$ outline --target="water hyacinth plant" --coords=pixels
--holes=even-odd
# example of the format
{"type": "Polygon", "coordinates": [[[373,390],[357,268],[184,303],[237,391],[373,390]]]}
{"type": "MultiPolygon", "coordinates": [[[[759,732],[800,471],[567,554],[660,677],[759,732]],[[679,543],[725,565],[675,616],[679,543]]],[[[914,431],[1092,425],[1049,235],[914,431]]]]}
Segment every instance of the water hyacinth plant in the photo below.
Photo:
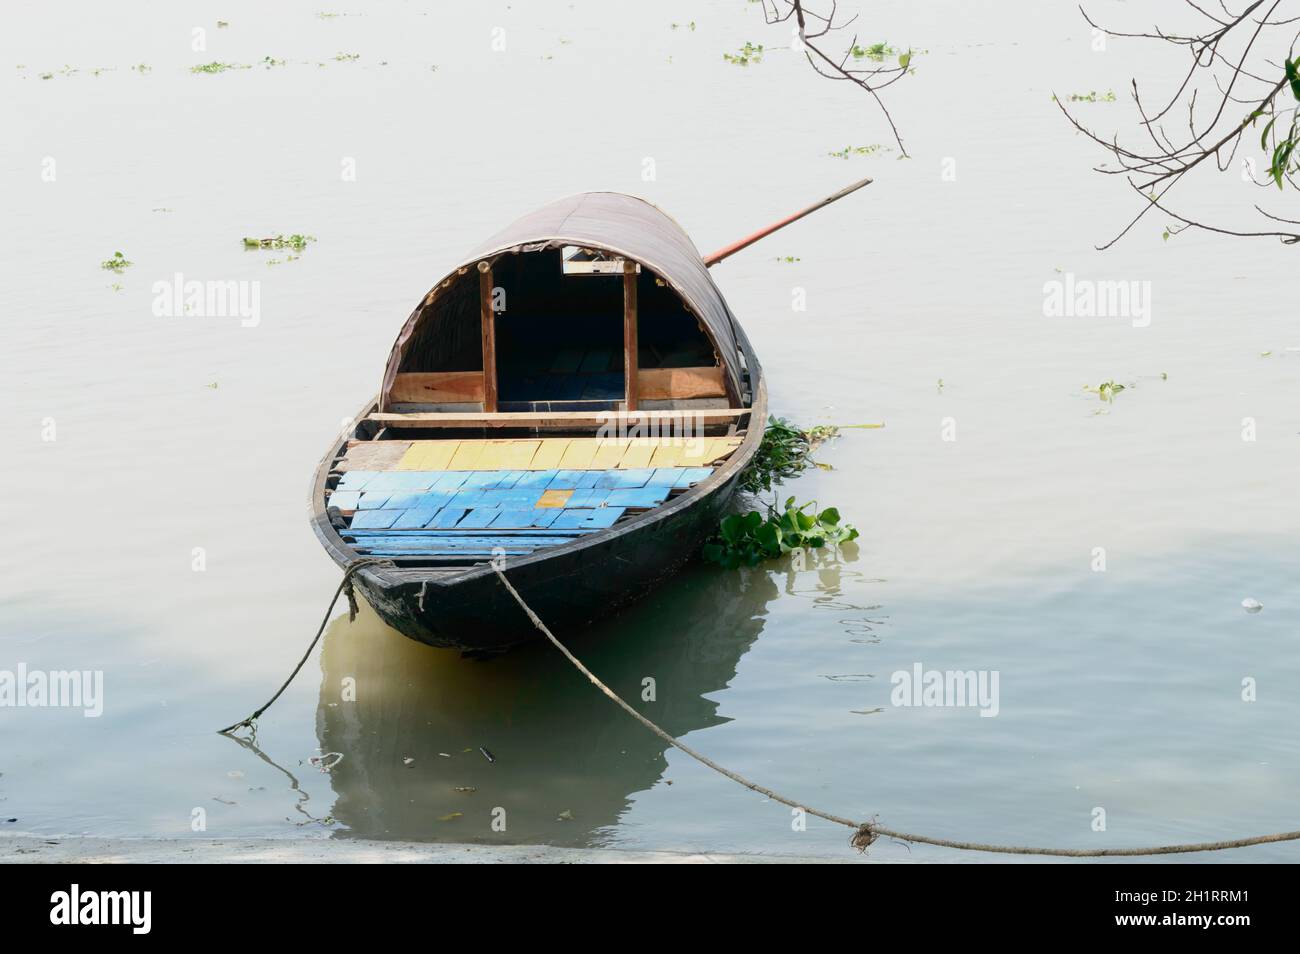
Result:
{"type": "Polygon", "coordinates": [[[770,506],[766,517],[758,511],[730,515],[722,520],[717,537],[705,545],[703,552],[706,559],[729,569],[745,566],[755,566],[764,560],[776,558],[798,549],[819,549],[825,546],[835,547],[858,538],[858,532],[852,525],[842,524],[838,510],[833,506],[817,512],[815,501],[796,506],[795,497],[789,497],[780,512],[770,506]]]}

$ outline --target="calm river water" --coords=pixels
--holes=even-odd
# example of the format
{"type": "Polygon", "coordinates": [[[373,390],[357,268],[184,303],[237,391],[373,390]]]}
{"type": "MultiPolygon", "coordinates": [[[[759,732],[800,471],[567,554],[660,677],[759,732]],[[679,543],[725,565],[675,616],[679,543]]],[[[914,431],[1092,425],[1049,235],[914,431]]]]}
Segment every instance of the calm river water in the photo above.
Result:
{"type": "MultiPolygon", "coordinates": [[[[50,708],[0,708],[0,826],[32,834],[188,835],[199,808],[209,836],[363,837],[807,854],[846,853],[846,832],[813,819],[799,832],[789,813],[666,748],[599,696],[545,646],[480,663],[412,644],[372,616],[335,618],[303,674],[263,720],[255,751],[213,733],[266,699],[300,655],[339,576],[308,529],[306,496],[313,467],[343,419],[375,392],[390,343],[409,310],[448,264],[513,217],[564,193],[603,188],[642,193],[678,218],[705,252],[867,174],[872,186],[716,267],[716,277],[766,365],[773,411],[807,425],[885,422],[884,430],[847,430],[818,456],[829,465],[781,491],[839,507],[863,537],[840,561],[796,572],[785,562],[737,573],[699,565],[593,632],[562,634],[597,673],[634,699],[647,675],[657,680],[650,716],[723,764],[823,809],[951,838],[1090,847],[1211,839],[1295,828],[1300,776],[1299,331],[1294,316],[1295,250],[1187,233],[1164,242],[1154,219],[1110,252],[1094,250],[1137,211],[1121,184],[1088,171],[1102,158],[1060,118],[1050,95],[1116,89],[1121,101],[1080,104],[1084,117],[1109,129],[1133,123],[1126,81],[1166,63],[1141,46],[1095,50],[1073,4],[871,3],[858,39],[916,48],[916,72],[887,96],[910,153],[829,154],[892,141],[866,96],[812,75],[754,3],[269,4],[10,4],[0,46],[4,229],[0,231],[5,556],[0,574],[0,670],[102,670],[103,716],[50,708]],[[152,286],[174,277],[260,281],[260,322],[154,316],[152,286]],[[999,672],[999,712],[891,705],[891,674],[914,668],[999,672]],[[1044,284],[1067,279],[1149,283],[1149,320],[1044,316],[1044,284]],[[315,235],[301,258],[241,248],[242,235],[315,235]],[[770,50],[745,68],[722,59],[748,41],[770,50]],[[1083,389],[1110,379],[1128,386],[1110,404],[1083,389]],[[119,276],[99,267],[118,250],[132,263],[119,276]],[[324,751],[345,756],[329,774],[309,762],[324,751]],[[252,65],[211,75],[189,71],[208,62],[252,65]],[[344,679],[356,679],[357,702],[340,702],[344,679]]],[[[1199,208],[1229,212],[1255,200],[1233,172],[1206,183],[1199,208]]],[[[867,860],[988,860],[882,841],[867,860]]],[[[1248,860],[1296,860],[1294,845],[1237,853],[1248,860]]]]}

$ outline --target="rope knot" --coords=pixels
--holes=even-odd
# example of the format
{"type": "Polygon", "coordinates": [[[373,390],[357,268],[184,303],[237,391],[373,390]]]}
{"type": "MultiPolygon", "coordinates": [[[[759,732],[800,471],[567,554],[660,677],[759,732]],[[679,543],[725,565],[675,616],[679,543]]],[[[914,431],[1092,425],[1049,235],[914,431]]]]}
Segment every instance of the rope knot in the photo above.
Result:
{"type": "Polygon", "coordinates": [[[879,836],[875,829],[875,821],[863,823],[859,826],[850,842],[851,847],[858,849],[861,853],[865,853],[867,849],[877,840],[879,836]]]}

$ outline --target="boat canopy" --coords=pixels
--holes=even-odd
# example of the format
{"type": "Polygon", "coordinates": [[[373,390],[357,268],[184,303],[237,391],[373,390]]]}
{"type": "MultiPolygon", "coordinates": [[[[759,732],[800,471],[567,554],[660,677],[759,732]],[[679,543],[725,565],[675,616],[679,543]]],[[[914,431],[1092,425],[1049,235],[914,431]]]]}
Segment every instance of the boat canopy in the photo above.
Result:
{"type": "MultiPolygon", "coordinates": [[[[475,309],[478,290],[476,267],[482,272],[503,256],[528,252],[549,251],[558,258],[568,246],[635,263],[673,291],[680,302],[697,320],[717,356],[728,393],[738,398],[744,394],[739,370],[744,366],[757,368],[749,344],[691,239],[675,220],[645,199],[621,193],[591,191],[560,199],[522,217],[477,247],[425,296],[402,327],[387,362],[380,398],[381,409],[401,400],[392,390],[410,346],[423,324],[431,320],[442,324],[459,310],[475,309]],[[457,304],[459,286],[466,300],[457,304]]],[[[460,344],[473,350],[478,345],[466,339],[460,344]]]]}

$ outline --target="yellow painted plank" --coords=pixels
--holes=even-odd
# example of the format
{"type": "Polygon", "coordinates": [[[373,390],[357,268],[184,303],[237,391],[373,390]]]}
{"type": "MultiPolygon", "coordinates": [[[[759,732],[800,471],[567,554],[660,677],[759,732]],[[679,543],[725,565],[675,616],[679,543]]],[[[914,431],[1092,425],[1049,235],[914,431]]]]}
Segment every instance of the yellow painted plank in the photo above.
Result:
{"type": "Polygon", "coordinates": [[[527,469],[540,443],[538,440],[524,440],[498,439],[486,441],[484,451],[477,464],[478,470],[516,470],[527,469]]]}
{"type": "Polygon", "coordinates": [[[545,490],[541,496],[536,506],[539,508],[562,508],[566,505],[573,493],[573,490],[545,490]]]}
{"type": "Polygon", "coordinates": [[[397,470],[432,471],[448,470],[448,465],[460,443],[456,440],[413,442],[410,448],[397,465],[397,470]]]}
{"type": "Polygon", "coordinates": [[[652,454],[649,466],[654,467],[672,467],[679,466],[680,459],[686,454],[688,447],[681,443],[663,443],[656,447],[652,454]]]}
{"type": "Polygon", "coordinates": [[[580,438],[572,440],[561,458],[559,469],[571,470],[588,469],[594,459],[598,446],[598,441],[593,438],[580,438]]]}
{"type": "Polygon", "coordinates": [[[448,470],[474,470],[479,469],[478,463],[484,452],[486,442],[481,440],[474,440],[470,441],[461,441],[448,466],[448,470]]]}
{"type": "Polygon", "coordinates": [[[545,470],[558,469],[560,461],[570,442],[568,438],[541,439],[540,445],[528,467],[531,470],[545,470]]]}
{"type": "Polygon", "coordinates": [[[634,439],[629,445],[618,467],[624,469],[644,468],[649,466],[650,461],[655,449],[653,442],[643,439],[634,439]]]}
{"type": "Polygon", "coordinates": [[[593,469],[605,470],[617,468],[625,453],[628,445],[626,439],[612,438],[600,439],[598,448],[589,466],[593,469]]]}
{"type": "Polygon", "coordinates": [[[740,443],[739,439],[725,438],[704,438],[688,442],[679,458],[678,466],[701,466],[706,465],[719,458],[727,455],[740,443]]]}
{"type": "Polygon", "coordinates": [[[531,469],[531,463],[541,444],[541,440],[514,440],[509,442],[510,446],[507,451],[504,464],[505,468],[513,470],[526,470],[531,469]]]}

